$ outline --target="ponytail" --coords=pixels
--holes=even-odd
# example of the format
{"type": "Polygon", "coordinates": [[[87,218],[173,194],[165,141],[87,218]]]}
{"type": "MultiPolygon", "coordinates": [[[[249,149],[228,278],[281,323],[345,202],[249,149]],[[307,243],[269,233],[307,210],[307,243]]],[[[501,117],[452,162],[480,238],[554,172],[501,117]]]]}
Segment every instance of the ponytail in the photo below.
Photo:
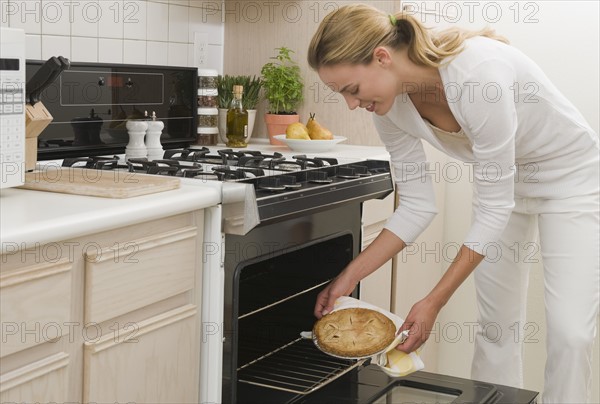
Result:
{"type": "Polygon", "coordinates": [[[462,51],[465,40],[478,36],[482,36],[508,43],[506,39],[497,35],[490,29],[471,31],[453,27],[440,32],[432,32],[413,16],[405,12],[388,15],[373,7],[362,4],[354,4],[341,7],[324,18],[311,41],[308,52],[308,63],[316,71],[320,66],[339,64],[367,64],[372,61],[374,49],[379,46],[387,46],[394,50],[407,49],[408,57],[415,64],[439,68],[443,61],[456,55],[462,51]],[[360,36],[354,33],[361,32],[360,36]]]}

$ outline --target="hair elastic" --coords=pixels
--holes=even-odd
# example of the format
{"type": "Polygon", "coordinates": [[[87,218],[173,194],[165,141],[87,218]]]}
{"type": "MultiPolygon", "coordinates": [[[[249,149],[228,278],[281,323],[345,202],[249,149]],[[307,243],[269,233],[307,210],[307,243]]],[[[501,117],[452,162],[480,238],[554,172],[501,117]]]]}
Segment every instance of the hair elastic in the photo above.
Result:
{"type": "Polygon", "coordinates": [[[397,20],[396,18],[393,14],[389,14],[389,19],[392,25],[395,26],[397,25],[397,20]]]}

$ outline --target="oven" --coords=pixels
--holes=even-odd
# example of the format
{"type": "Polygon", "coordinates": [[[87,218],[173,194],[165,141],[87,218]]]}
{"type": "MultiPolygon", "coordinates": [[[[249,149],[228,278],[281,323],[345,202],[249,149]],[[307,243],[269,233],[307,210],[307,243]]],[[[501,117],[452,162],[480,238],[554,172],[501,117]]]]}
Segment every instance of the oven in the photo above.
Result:
{"type": "MultiPolygon", "coordinates": [[[[317,295],[360,251],[362,202],[367,199],[384,197],[393,190],[389,168],[386,162],[367,161],[351,164],[364,165],[369,175],[355,180],[352,193],[341,191],[343,181],[326,189],[319,187],[321,196],[313,201],[299,197],[296,202],[293,196],[278,198],[275,193],[269,203],[260,197],[261,191],[257,190],[257,201],[261,222],[246,234],[226,234],[224,246],[224,297],[222,402],[245,404],[288,403],[511,403],[536,403],[537,393],[493,384],[424,372],[419,372],[404,378],[391,378],[366,360],[349,360],[337,359],[320,352],[311,341],[300,338],[300,332],[311,330],[315,321],[313,310],[317,295]]],[[[329,169],[327,178],[347,177],[342,165],[329,169]]],[[[358,287],[351,295],[359,298],[360,291],[358,287]]]]}
{"type": "MultiPolygon", "coordinates": [[[[310,341],[301,339],[300,332],[311,330],[314,322],[313,310],[317,294],[360,252],[362,203],[370,199],[383,198],[394,190],[389,162],[363,159],[341,160],[332,158],[253,150],[195,146],[195,120],[193,112],[182,110],[193,100],[183,88],[196,88],[196,78],[189,75],[187,69],[112,65],[111,72],[95,77],[104,65],[72,65],[78,75],[66,75],[73,81],[58,83],[65,92],[53,93],[51,87],[41,98],[58,119],[40,138],[39,159],[61,159],[62,166],[79,166],[94,170],[121,170],[179,177],[198,185],[221,188],[222,204],[211,210],[206,224],[204,253],[200,398],[200,403],[384,403],[421,402],[533,403],[537,393],[447,376],[421,372],[399,379],[390,378],[367,361],[338,360],[321,353],[310,341]],[[145,107],[143,97],[130,104],[125,93],[144,80],[159,80],[149,86],[163,95],[149,94],[146,105],[168,124],[161,140],[165,150],[161,159],[124,159],[125,142],[119,131],[125,121],[145,107]],[[78,88],[104,95],[78,100],[78,88]]],[[[353,296],[361,296],[358,287],[353,296]]]]}

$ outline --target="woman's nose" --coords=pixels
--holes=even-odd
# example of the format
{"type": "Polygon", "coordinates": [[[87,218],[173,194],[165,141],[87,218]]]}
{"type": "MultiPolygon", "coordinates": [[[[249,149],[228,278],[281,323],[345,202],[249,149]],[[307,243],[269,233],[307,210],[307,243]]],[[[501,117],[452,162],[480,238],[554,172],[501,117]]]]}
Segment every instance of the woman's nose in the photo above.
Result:
{"type": "Polygon", "coordinates": [[[360,100],[357,98],[350,95],[344,95],[345,100],[347,103],[350,110],[353,110],[360,106],[360,100]]]}

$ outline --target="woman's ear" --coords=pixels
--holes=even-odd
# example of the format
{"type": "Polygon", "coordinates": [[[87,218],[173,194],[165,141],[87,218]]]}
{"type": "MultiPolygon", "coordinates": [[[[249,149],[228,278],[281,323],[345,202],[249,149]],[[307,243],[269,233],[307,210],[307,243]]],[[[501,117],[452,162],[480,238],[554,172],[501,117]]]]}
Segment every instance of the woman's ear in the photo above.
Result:
{"type": "Polygon", "coordinates": [[[392,59],[391,55],[389,51],[386,47],[380,46],[376,48],[375,49],[373,54],[374,56],[374,61],[379,65],[383,67],[387,67],[391,63],[392,59]]]}

